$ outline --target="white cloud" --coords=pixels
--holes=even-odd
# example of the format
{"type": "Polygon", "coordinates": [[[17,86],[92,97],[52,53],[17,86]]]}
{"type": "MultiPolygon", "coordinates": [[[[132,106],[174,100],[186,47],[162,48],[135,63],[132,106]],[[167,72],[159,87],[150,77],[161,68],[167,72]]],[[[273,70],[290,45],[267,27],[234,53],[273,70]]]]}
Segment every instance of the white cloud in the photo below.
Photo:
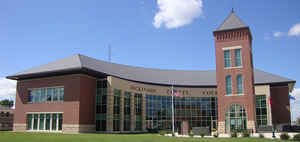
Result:
{"type": "Polygon", "coordinates": [[[273,36],[278,38],[279,37],[283,36],[285,34],[282,32],[273,32],[273,36]]]}
{"type": "Polygon", "coordinates": [[[291,94],[292,96],[296,98],[296,100],[290,100],[291,102],[291,106],[290,106],[291,108],[292,120],[296,120],[297,117],[300,117],[300,88],[294,88],[294,89],[291,94]]]}
{"type": "Polygon", "coordinates": [[[300,36],[300,23],[295,24],[293,27],[292,25],[292,29],[291,27],[288,33],[289,36],[300,36]]]}
{"type": "Polygon", "coordinates": [[[198,17],[202,14],[202,10],[203,4],[202,0],[157,0],[157,3],[159,10],[156,14],[154,18],[153,24],[155,28],[159,28],[163,25],[168,29],[181,27],[181,26],[192,23],[192,21],[198,17]]]}
{"type": "Polygon", "coordinates": [[[16,81],[7,79],[5,78],[0,78],[0,100],[6,99],[15,100],[16,90],[16,81]]]}

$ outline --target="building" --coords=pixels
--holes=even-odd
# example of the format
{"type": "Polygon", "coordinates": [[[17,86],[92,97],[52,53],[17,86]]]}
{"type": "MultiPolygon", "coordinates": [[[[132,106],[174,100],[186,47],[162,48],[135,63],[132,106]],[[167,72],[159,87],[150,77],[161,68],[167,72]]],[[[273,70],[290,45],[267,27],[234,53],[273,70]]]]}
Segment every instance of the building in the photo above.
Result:
{"type": "Polygon", "coordinates": [[[0,131],[4,130],[8,131],[6,130],[13,130],[13,122],[14,114],[14,110],[9,107],[1,106],[0,104],[0,131]]]}
{"type": "Polygon", "coordinates": [[[171,85],[173,85],[176,91],[180,92],[184,97],[175,97],[175,128],[179,131],[183,121],[187,122],[190,127],[210,127],[218,129],[218,133],[227,133],[233,130],[251,129],[255,131],[260,127],[268,125],[291,124],[289,94],[293,89],[295,81],[290,79],[269,73],[253,68],[252,51],[252,38],[250,28],[237,17],[233,11],[213,33],[215,41],[216,63],[216,71],[193,71],[152,69],[122,65],[102,61],[78,54],[6,77],[17,81],[16,106],[14,124],[14,131],[38,131],[71,133],[94,132],[124,133],[131,132],[144,132],[148,129],[171,129],[172,125],[171,120],[171,85]],[[268,103],[272,99],[273,104],[268,103]]]}

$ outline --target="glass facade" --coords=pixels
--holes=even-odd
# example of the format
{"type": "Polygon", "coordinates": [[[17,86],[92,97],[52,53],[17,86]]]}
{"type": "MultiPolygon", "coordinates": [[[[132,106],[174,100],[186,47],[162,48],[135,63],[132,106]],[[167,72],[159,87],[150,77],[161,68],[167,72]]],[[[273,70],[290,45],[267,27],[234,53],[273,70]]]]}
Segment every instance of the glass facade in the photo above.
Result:
{"type": "Polygon", "coordinates": [[[226,94],[232,94],[232,78],[229,74],[227,77],[226,75],[226,94]]]}
{"type": "Polygon", "coordinates": [[[96,100],[96,131],[106,131],[106,123],[107,105],[107,80],[105,79],[101,79],[103,80],[97,80],[96,100]]]}
{"type": "Polygon", "coordinates": [[[36,103],[49,102],[64,101],[64,88],[62,87],[54,87],[52,88],[44,88],[30,89],[29,92],[28,102],[31,103],[36,103]]]}
{"type": "MultiPolygon", "coordinates": [[[[217,123],[217,101],[216,97],[174,97],[175,127],[177,130],[181,127],[180,125],[183,120],[188,120],[190,127],[211,127],[216,128],[217,123]]],[[[151,129],[172,129],[172,103],[171,96],[164,96],[146,95],[146,128],[151,129]]]]}
{"type": "Polygon", "coordinates": [[[136,93],[134,96],[135,113],[136,117],[136,121],[135,130],[137,131],[142,130],[142,94],[140,94],[136,93]]]}
{"type": "Polygon", "coordinates": [[[225,50],[224,53],[224,67],[231,67],[231,63],[230,50],[225,50]]]}
{"type": "Polygon", "coordinates": [[[258,127],[266,126],[267,124],[267,104],[266,95],[256,95],[256,119],[258,127]]]}
{"type": "Polygon", "coordinates": [[[238,74],[240,75],[237,75],[237,92],[238,94],[242,94],[243,92],[243,79],[242,75],[238,74]]]}
{"type": "Polygon", "coordinates": [[[241,57],[241,49],[235,49],[235,65],[238,67],[242,66],[241,57]]]}
{"type": "Polygon", "coordinates": [[[63,120],[63,114],[61,113],[35,113],[33,114],[27,114],[27,127],[26,125],[27,130],[40,131],[60,131],[62,130],[63,120]]]}
{"type": "Polygon", "coordinates": [[[113,115],[114,113],[113,118],[113,130],[116,131],[120,131],[120,100],[121,90],[115,89],[114,90],[114,100],[113,115]]]}
{"type": "Polygon", "coordinates": [[[131,123],[130,119],[131,113],[130,107],[131,97],[131,93],[129,92],[125,92],[124,95],[124,131],[130,131],[130,127],[131,123]]]}
{"type": "Polygon", "coordinates": [[[247,121],[246,112],[243,106],[242,106],[238,104],[233,104],[227,109],[226,114],[226,132],[239,131],[241,131],[247,129],[247,121]]]}

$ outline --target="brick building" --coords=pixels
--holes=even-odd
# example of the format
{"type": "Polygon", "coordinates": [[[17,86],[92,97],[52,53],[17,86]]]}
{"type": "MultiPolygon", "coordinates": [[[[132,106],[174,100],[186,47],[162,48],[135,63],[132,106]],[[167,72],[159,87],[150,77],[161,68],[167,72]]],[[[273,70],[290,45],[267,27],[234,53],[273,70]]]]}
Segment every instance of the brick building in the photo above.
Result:
{"type": "Polygon", "coordinates": [[[252,49],[252,37],[250,28],[237,17],[234,12],[232,12],[214,32],[216,60],[216,71],[198,71],[164,70],[135,67],[106,62],[78,54],[6,77],[17,81],[16,106],[14,124],[14,131],[35,131],[72,133],[93,132],[125,133],[132,132],[144,132],[148,129],[171,129],[172,125],[171,109],[172,105],[171,94],[171,86],[173,85],[175,90],[181,93],[183,97],[174,97],[175,123],[176,131],[180,130],[180,126],[183,121],[188,123],[189,127],[214,127],[221,133],[227,133],[233,130],[251,129],[254,131],[259,127],[275,124],[291,124],[289,94],[293,89],[295,81],[290,79],[259,70],[253,68],[252,49]],[[268,104],[271,98],[274,103],[273,105],[268,104]]]}
{"type": "Polygon", "coordinates": [[[5,130],[5,131],[9,130],[13,130],[13,124],[14,114],[14,110],[9,107],[1,106],[0,104],[0,130],[5,130]]]}

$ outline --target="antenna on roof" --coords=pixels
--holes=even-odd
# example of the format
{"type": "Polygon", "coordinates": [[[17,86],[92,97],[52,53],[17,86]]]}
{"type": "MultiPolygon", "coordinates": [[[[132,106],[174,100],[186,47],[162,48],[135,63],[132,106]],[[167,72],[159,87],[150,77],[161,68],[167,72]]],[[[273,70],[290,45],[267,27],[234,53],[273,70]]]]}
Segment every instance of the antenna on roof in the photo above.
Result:
{"type": "Polygon", "coordinates": [[[112,45],[108,44],[108,61],[111,62],[111,46],[112,45]]]}

